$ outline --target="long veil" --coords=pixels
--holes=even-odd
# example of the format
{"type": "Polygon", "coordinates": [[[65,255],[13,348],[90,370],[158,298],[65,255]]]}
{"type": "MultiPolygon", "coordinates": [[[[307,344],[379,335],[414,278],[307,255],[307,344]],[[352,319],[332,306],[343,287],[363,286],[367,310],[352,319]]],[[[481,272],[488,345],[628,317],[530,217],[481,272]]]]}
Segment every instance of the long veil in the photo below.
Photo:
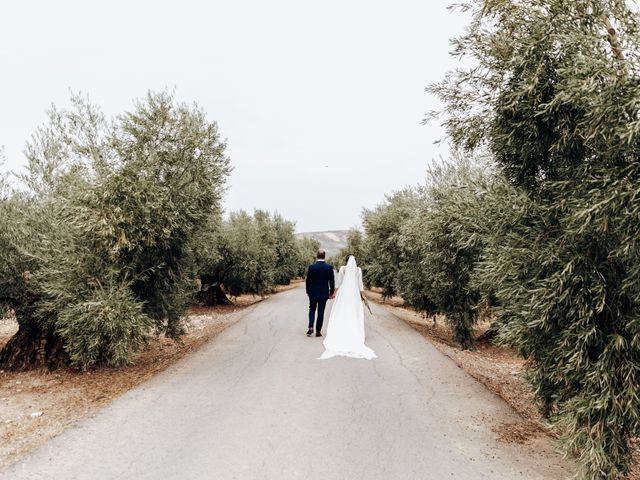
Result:
{"type": "Polygon", "coordinates": [[[328,324],[326,337],[323,343],[326,349],[320,358],[323,359],[330,358],[337,355],[370,359],[376,357],[375,353],[365,345],[364,316],[364,310],[360,295],[360,285],[359,270],[354,256],[350,256],[345,269],[343,277],[334,302],[328,324]]]}

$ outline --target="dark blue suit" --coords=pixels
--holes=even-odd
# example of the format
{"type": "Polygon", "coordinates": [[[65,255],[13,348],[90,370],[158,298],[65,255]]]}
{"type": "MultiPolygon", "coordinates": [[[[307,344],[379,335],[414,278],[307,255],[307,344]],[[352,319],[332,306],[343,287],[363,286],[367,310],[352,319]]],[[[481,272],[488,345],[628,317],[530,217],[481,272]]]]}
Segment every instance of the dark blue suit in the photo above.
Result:
{"type": "Polygon", "coordinates": [[[328,299],[335,292],[335,284],[334,271],[332,266],[323,261],[317,261],[309,266],[306,278],[306,292],[309,297],[310,302],[309,311],[309,329],[313,329],[316,308],[318,311],[317,319],[315,331],[320,332],[322,328],[326,304],[328,299]]]}

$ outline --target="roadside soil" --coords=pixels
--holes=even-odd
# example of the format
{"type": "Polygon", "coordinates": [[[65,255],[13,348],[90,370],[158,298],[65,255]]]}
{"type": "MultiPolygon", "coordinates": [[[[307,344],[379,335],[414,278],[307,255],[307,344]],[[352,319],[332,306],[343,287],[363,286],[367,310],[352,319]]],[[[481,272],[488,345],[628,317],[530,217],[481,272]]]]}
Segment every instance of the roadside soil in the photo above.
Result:
{"type": "MultiPolygon", "coordinates": [[[[538,412],[531,389],[524,378],[524,360],[519,357],[510,349],[496,346],[482,336],[490,325],[488,322],[478,325],[475,333],[476,341],[474,350],[462,350],[452,339],[451,329],[446,325],[444,316],[428,317],[406,306],[400,296],[383,300],[380,291],[374,289],[367,292],[367,297],[381,305],[430,340],[435,347],[455,362],[461,368],[509,404],[521,417],[521,421],[513,423],[504,423],[493,429],[499,439],[506,442],[525,444],[530,442],[539,435],[548,435],[557,438],[557,434],[538,412]]],[[[634,468],[627,480],[640,480],[640,443],[636,442],[634,449],[634,468]]]]}
{"type": "MultiPolygon", "coordinates": [[[[69,367],[50,372],[45,370],[18,372],[0,370],[0,469],[6,466],[60,433],[75,422],[105,406],[122,394],[153,376],[195,350],[244,316],[252,306],[267,297],[245,295],[233,299],[234,305],[210,307],[193,307],[188,314],[188,332],[179,343],[157,335],[152,336],[146,349],[135,358],[132,365],[120,368],[97,368],[83,371],[69,367]]],[[[17,330],[17,324],[13,318],[0,319],[0,349],[17,330]]],[[[275,293],[298,287],[299,280],[288,286],[278,287],[275,293]]]]}

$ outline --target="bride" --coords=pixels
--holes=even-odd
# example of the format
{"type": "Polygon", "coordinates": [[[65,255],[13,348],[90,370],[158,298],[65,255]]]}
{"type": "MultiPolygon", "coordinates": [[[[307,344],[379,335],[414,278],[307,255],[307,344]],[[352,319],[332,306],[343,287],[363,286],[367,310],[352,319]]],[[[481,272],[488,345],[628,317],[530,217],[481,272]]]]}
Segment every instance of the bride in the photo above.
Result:
{"type": "Polygon", "coordinates": [[[324,342],[325,351],[319,359],[326,359],[335,356],[346,356],[356,358],[364,358],[368,359],[377,358],[374,352],[365,345],[364,318],[364,311],[362,301],[364,290],[362,279],[362,270],[357,266],[355,257],[351,255],[348,259],[347,265],[341,267],[339,273],[340,283],[331,313],[324,342]]]}

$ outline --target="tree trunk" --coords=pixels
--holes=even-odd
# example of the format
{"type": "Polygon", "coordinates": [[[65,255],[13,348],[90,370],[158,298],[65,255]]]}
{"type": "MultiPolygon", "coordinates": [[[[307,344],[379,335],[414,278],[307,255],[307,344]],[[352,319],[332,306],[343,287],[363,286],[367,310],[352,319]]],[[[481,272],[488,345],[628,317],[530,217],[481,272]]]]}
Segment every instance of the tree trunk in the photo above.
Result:
{"type": "Polygon", "coordinates": [[[45,368],[53,370],[69,362],[69,357],[63,347],[63,339],[51,328],[44,330],[33,326],[29,328],[21,327],[15,335],[11,338],[0,352],[0,367],[10,370],[25,370],[39,368],[45,368]]]}
{"type": "Polygon", "coordinates": [[[202,289],[196,294],[197,301],[203,306],[230,305],[232,303],[223,291],[219,282],[208,283],[206,275],[201,277],[202,289]]]}
{"type": "Polygon", "coordinates": [[[490,327],[476,338],[476,342],[481,343],[493,343],[493,341],[497,336],[497,331],[493,324],[490,327]]]}

